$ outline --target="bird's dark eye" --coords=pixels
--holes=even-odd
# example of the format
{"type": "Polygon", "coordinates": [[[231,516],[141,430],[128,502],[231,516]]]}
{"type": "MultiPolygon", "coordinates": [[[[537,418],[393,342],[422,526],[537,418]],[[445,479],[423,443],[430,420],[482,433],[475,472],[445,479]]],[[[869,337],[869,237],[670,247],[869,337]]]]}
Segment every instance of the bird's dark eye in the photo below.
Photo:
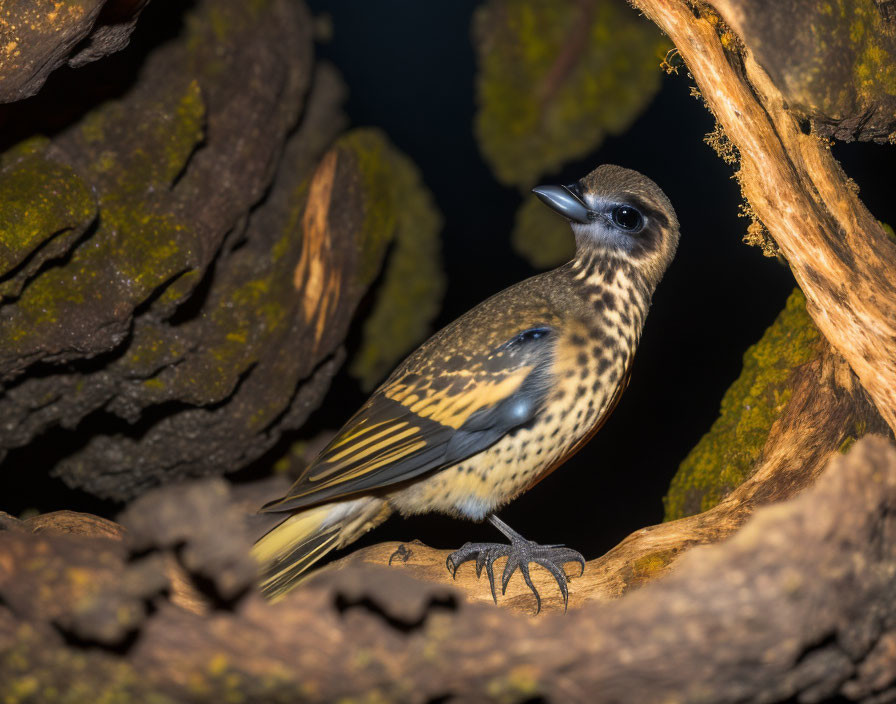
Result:
{"type": "Polygon", "coordinates": [[[635,208],[625,205],[621,205],[616,207],[612,210],[611,215],[614,224],[626,231],[638,231],[643,225],[643,217],[635,208]]]}

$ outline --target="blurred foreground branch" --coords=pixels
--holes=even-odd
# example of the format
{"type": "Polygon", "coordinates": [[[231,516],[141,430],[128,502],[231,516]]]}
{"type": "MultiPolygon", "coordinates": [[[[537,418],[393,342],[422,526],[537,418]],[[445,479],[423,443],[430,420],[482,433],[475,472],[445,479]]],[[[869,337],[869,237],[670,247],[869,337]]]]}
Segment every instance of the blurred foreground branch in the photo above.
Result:
{"type": "Polygon", "coordinates": [[[839,693],[861,701],[889,701],[896,691],[896,452],[885,439],[866,438],[828,464],[815,485],[796,498],[761,510],[728,542],[689,551],[671,575],[612,603],[586,604],[565,616],[550,613],[535,621],[492,606],[467,603],[455,589],[409,578],[399,570],[365,566],[325,572],[275,605],[266,604],[253,590],[247,540],[224,483],[215,479],[155,492],[134,503],[125,516],[126,538],[72,535],[72,514],[65,514],[67,536],[52,532],[45,517],[37,534],[32,522],[9,521],[0,535],[0,676],[7,692],[30,692],[43,702],[47,691],[91,693],[97,699],[121,697],[160,701],[219,701],[238,695],[249,701],[327,701],[356,696],[422,702],[434,699],[522,701],[538,695],[553,701],[778,701],[792,697],[815,702],[839,693]],[[202,616],[175,605],[166,598],[165,560],[170,560],[208,600],[210,611],[202,616]]]}

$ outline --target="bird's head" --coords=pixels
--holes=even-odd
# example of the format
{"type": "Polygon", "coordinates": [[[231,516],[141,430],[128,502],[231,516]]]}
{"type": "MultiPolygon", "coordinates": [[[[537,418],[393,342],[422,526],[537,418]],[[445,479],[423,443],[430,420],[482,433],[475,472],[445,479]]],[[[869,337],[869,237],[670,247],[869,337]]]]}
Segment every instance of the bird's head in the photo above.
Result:
{"type": "Polygon", "coordinates": [[[575,183],[565,186],[538,186],[532,191],[548,206],[569,220],[576,238],[577,256],[588,256],[595,252],[619,255],[628,260],[641,271],[652,287],[657,284],[674,256],[679,241],[679,224],[670,201],[654,182],[636,171],[613,165],[602,165],[575,183]]]}

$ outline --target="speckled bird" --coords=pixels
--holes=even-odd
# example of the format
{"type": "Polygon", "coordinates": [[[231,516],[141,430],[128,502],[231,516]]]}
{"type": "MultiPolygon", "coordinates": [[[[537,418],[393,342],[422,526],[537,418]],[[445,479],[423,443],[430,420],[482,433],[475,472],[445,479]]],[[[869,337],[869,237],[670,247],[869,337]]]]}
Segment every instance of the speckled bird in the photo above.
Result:
{"type": "Polygon", "coordinates": [[[541,606],[529,575],[529,564],[539,564],[553,573],[566,603],[568,596],[565,563],[586,564],[582,555],[561,545],[539,545],[521,537],[493,513],[533,486],[567,460],[603,425],[627,384],[631,365],[654,290],[674,256],[679,238],[678,220],[668,199],[656,184],[638,172],[605,164],[572,185],[535,187],[536,196],[570,222],[576,241],[576,257],[563,266],[524,281],[494,295],[428,339],[395,370],[307,468],[283,498],[263,506],[262,511],[284,513],[284,520],[255,544],[254,553],[262,565],[261,590],[273,599],[287,592],[310,566],[333,549],[346,546],[396,512],[406,516],[434,511],[479,522],[488,518],[511,543],[468,543],[447,558],[451,574],[465,561],[476,560],[477,576],[485,568],[495,598],[494,561],[506,556],[502,588],[518,568],[541,606]]]}

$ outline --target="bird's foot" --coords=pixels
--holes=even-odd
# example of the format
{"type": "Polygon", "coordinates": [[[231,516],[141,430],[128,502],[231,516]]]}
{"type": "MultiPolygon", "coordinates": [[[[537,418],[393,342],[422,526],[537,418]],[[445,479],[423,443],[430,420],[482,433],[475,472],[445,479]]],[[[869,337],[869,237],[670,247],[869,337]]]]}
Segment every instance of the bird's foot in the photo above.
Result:
{"type": "Polygon", "coordinates": [[[527,585],[535,595],[538,615],[541,608],[541,598],[530,577],[529,565],[533,563],[540,565],[549,571],[556,581],[564,600],[564,611],[568,605],[568,580],[563,568],[566,563],[575,562],[581,565],[580,577],[585,568],[585,558],[578,552],[560,545],[540,545],[524,538],[495,516],[490,516],[489,521],[510,539],[510,544],[488,543],[467,543],[448,557],[446,563],[451,576],[456,578],[456,572],[460,565],[471,560],[476,559],[476,574],[479,579],[484,567],[488,576],[493,600],[497,603],[493,565],[501,557],[508,557],[502,576],[502,595],[506,593],[506,588],[513,573],[519,569],[527,585]]]}

